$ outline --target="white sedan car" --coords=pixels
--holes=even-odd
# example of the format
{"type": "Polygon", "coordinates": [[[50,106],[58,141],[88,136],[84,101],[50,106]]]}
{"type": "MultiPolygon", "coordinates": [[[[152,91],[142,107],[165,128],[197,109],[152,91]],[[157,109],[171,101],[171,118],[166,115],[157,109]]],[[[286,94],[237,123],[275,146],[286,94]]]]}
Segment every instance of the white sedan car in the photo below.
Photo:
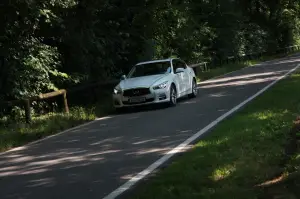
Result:
{"type": "Polygon", "coordinates": [[[172,106],[175,106],[178,98],[185,96],[196,97],[197,93],[197,86],[196,77],[193,69],[188,66],[184,61],[176,58],[172,59],[158,60],[139,63],[133,67],[127,76],[123,75],[120,83],[114,88],[113,95],[113,103],[115,108],[120,108],[141,105],[161,103],[167,103],[172,106]]]}

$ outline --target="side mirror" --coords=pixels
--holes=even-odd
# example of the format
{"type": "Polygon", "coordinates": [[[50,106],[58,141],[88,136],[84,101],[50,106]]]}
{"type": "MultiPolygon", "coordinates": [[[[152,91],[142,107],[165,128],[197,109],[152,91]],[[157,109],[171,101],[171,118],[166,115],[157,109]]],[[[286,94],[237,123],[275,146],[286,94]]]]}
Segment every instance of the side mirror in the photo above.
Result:
{"type": "Polygon", "coordinates": [[[177,68],[175,72],[176,73],[180,73],[184,72],[184,68],[177,68]]]}
{"type": "Polygon", "coordinates": [[[126,78],[126,75],[122,75],[120,79],[123,80],[127,79],[126,78]]]}

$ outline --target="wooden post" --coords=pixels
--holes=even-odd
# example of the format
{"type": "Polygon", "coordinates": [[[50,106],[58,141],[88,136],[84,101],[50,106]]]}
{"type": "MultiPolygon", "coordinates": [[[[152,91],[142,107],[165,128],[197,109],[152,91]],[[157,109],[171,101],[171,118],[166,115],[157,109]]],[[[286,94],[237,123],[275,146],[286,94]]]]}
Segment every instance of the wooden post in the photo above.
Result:
{"type": "Polygon", "coordinates": [[[31,123],[32,117],[31,119],[31,115],[30,100],[29,99],[25,99],[24,102],[25,116],[25,118],[27,123],[31,123]]]}
{"type": "Polygon", "coordinates": [[[69,109],[67,100],[67,96],[66,95],[67,91],[66,90],[64,91],[62,97],[63,95],[63,99],[64,105],[65,113],[69,113],[69,109]]]}

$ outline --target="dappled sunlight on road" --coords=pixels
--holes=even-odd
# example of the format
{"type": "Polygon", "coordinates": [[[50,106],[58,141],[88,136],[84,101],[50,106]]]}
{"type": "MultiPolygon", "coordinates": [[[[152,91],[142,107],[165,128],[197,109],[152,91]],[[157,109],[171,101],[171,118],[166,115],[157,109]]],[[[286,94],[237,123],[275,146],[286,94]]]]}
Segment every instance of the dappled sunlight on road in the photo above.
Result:
{"type": "Polygon", "coordinates": [[[211,97],[220,97],[231,96],[229,95],[228,95],[224,92],[221,92],[217,93],[208,95],[211,97]]]}
{"type": "MultiPolygon", "coordinates": [[[[61,139],[59,136],[50,138],[47,143],[42,146],[41,143],[35,143],[30,146],[26,146],[0,156],[0,177],[3,182],[7,182],[16,181],[15,185],[29,188],[26,192],[33,193],[32,191],[43,187],[48,188],[59,186],[63,184],[71,184],[85,182],[88,177],[91,181],[87,183],[102,185],[106,182],[100,177],[89,172],[96,168],[99,172],[109,164],[116,166],[122,164],[125,159],[135,160],[137,161],[148,156],[152,158],[166,154],[174,147],[185,139],[187,135],[191,133],[191,130],[187,129],[178,130],[174,131],[172,135],[144,136],[139,136],[128,134],[128,130],[123,136],[111,136],[101,137],[108,131],[112,132],[113,127],[119,127],[125,124],[132,126],[127,120],[140,120],[140,114],[131,114],[128,119],[126,115],[95,122],[79,129],[75,129],[67,133],[65,139],[61,139]],[[41,147],[48,150],[35,150],[41,147]],[[84,135],[80,137],[80,132],[84,135]]],[[[123,182],[132,176],[137,174],[143,167],[134,168],[129,165],[123,165],[122,169],[108,174],[112,178],[118,179],[118,181],[123,182]]],[[[7,190],[13,195],[14,190],[10,187],[11,190],[7,190]]]]}
{"type": "Polygon", "coordinates": [[[239,78],[235,77],[236,78],[225,78],[223,81],[219,80],[215,82],[216,81],[205,82],[201,84],[200,85],[199,89],[208,88],[224,87],[235,86],[241,86],[253,84],[257,84],[267,82],[273,81],[277,79],[281,76],[282,76],[282,73],[278,73],[273,72],[275,73],[267,73],[268,75],[264,74],[266,73],[255,75],[257,76],[239,78]]]}
{"type": "Polygon", "coordinates": [[[271,76],[279,73],[286,72],[288,71],[284,70],[283,71],[269,72],[260,73],[256,73],[244,75],[238,75],[227,77],[222,78],[222,77],[215,79],[209,80],[202,82],[198,83],[198,85],[205,85],[211,83],[219,83],[226,82],[234,80],[248,79],[253,78],[268,76],[271,76]]]}
{"type": "Polygon", "coordinates": [[[296,56],[298,57],[293,59],[286,57],[288,58],[279,59],[281,60],[276,61],[272,60],[274,61],[269,61],[262,63],[265,65],[276,65],[285,64],[289,63],[289,64],[293,63],[297,63],[300,62],[299,55],[296,56]]]}
{"type": "Polygon", "coordinates": [[[28,181],[30,182],[27,184],[30,184],[26,187],[30,188],[37,187],[41,186],[48,187],[54,186],[55,182],[55,179],[53,178],[43,178],[41,179],[28,181]]]}
{"type": "Polygon", "coordinates": [[[137,145],[144,144],[150,142],[157,141],[157,139],[148,139],[150,140],[146,140],[133,143],[133,145],[137,145]]]}
{"type": "Polygon", "coordinates": [[[114,143],[118,142],[122,142],[123,141],[123,137],[114,137],[116,138],[103,139],[105,140],[98,141],[90,144],[90,146],[102,145],[109,142],[114,142],[114,143]]]}
{"type": "MultiPolygon", "coordinates": [[[[96,162],[104,160],[104,157],[100,157],[100,155],[119,152],[120,151],[117,150],[113,151],[106,151],[99,153],[90,153],[92,154],[87,153],[80,155],[75,155],[65,154],[65,156],[61,158],[57,158],[57,155],[55,155],[46,159],[43,157],[35,157],[37,158],[29,157],[23,158],[22,160],[18,159],[8,160],[6,160],[6,163],[1,163],[1,166],[5,165],[19,165],[17,166],[9,166],[4,168],[0,168],[0,177],[14,176],[19,175],[24,175],[42,173],[48,171],[49,169],[53,169],[53,166],[58,166],[64,164],[71,164],[69,165],[76,164],[77,167],[81,163],[91,164],[92,162],[96,162]]],[[[59,168],[63,170],[63,167],[59,168]]],[[[62,156],[62,154],[59,155],[62,156]]]]}
{"type": "Polygon", "coordinates": [[[127,154],[125,155],[137,155],[135,156],[143,155],[151,153],[160,153],[162,154],[166,152],[171,150],[173,148],[167,147],[163,148],[151,148],[143,149],[143,148],[136,152],[125,153],[127,154]]]}

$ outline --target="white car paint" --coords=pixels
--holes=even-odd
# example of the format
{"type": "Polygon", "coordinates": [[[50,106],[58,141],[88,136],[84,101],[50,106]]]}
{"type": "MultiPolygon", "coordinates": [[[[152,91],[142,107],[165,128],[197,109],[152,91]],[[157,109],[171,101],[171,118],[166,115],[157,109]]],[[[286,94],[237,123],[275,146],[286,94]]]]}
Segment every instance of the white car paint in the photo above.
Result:
{"type": "Polygon", "coordinates": [[[126,79],[120,82],[120,88],[125,89],[135,88],[144,87],[148,87],[152,85],[156,82],[160,80],[160,79],[164,79],[167,75],[155,75],[151,76],[148,76],[133,78],[126,79]]]}
{"type": "Polygon", "coordinates": [[[176,88],[177,92],[177,98],[180,98],[189,94],[192,94],[193,91],[192,86],[193,79],[197,80],[193,69],[186,65],[182,60],[173,58],[175,59],[156,60],[154,61],[143,62],[139,63],[134,66],[129,74],[134,70],[134,67],[139,67],[142,65],[147,68],[147,64],[158,63],[165,63],[170,65],[168,73],[162,74],[155,74],[147,76],[128,78],[121,80],[119,84],[115,88],[113,94],[113,103],[116,109],[117,108],[133,106],[149,104],[169,102],[170,100],[170,89],[172,84],[174,84],[176,88]],[[138,89],[140,88],[150,89],[148,93],[147,91],[144,95],[135,96],[131,95],[124,95],[130,89],[138,89]],[[175,73],[174,69],[176,64],[181,67],[182,66],[180,73],[175,73]],[[164,83],[165,87],[160,89],[155,89],[155,87],[159,85],[164,83]],[[133,103],[129,100],[138,100],[136,101],[144,100],[143,102],[139,102],[133,103]]]}

